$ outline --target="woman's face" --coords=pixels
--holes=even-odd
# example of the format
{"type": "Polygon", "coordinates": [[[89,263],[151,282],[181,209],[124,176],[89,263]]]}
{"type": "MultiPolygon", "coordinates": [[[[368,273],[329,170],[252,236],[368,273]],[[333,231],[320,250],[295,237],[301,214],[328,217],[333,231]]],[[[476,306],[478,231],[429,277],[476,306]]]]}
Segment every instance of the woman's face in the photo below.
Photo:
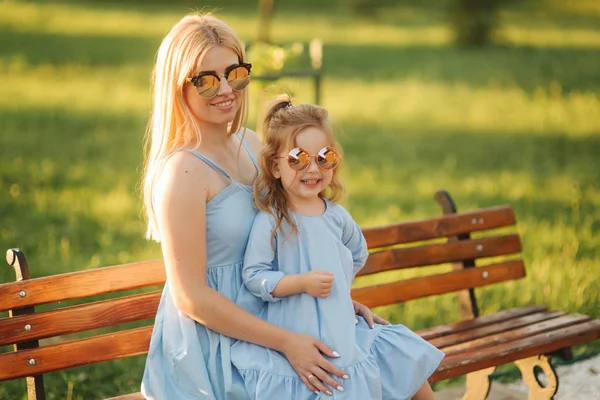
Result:
{"type": "MultiPolygon", "coordinates": [[[[191,82],[187,82],[184,86],[183,93],[185,101],[193,114],[198,120],[201,123],[213,125],[225,125],[232,121],[242,104],[244,91],[236,91],[231,88],[225,79],[221,78],[219,91],[215,97],[207,99],[199,95],[195,87],[191,82]]],[[[202,61],[200,71],[195,72],[195,75],[203,72],[210,71],[215,72],[219,77],[223,77],[226,68],[239,63],[238,57],[234,51],[228,48],[218,46],[210,49],[206,54],[202,61]]]]}

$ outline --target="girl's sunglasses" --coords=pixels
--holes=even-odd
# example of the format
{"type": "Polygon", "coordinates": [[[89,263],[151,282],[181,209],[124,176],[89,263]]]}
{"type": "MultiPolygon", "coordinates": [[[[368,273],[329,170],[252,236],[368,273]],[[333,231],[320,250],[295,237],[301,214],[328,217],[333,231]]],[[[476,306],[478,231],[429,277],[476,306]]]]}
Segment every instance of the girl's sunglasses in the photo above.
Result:
{"type": "Polygon", "coordinates": [[[229,66],[225,70],[225,74],[221,77],[214,71],[209,71],[203,72],[196,76],[191,78],[187,78],[187,81],[192,83],[200,96],[206,99],[210,99],[216,96],[219,91],[222,77],[226,79],[229,85],[233,90],[240,91],[247,87],[250,81],[250,73],[252,65],[249,63],[240,63],[229,66]]]}
{"type": "Polygon", "coordinates": [[[287,157],[275,157],[278,158],[287,158],[287,161],[290,168],[296,171],[301,171],[307,169],[309,166],[313,157],[314,157],[318,167],[324,170],[332,170],[337,167],[341,159],[341,157],[337,151],[333,147],[327,146],[319,150],[318,155],[311,155],[305,150],[301,148],[294,148],[289,152],[287,157]]]}

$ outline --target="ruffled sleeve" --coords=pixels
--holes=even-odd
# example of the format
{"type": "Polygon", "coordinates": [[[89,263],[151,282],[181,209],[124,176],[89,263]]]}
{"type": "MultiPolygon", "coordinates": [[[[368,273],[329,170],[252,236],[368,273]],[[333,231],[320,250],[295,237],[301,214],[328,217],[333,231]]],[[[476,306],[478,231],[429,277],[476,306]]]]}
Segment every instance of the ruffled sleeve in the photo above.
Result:
{"type": "Polygon", "coordinates": [[[274,297],[271,294],[281,279],[285,275],[280,271],[278,271],[275,265],[275,249],[276,243],[271,240],[271,233],[275,225],[272,217],[265,212],[259,212],[256,217],[251,231],[244,259],[244,263],[242,273],[244,283],[248,290],[255,296],[260,298],[264,301],[276,302],[282,299],[274,297]]]}
{"type": "Polygon", "coordinates": [[[342,240],[344,245],[351,251],[353,259],[353,275],[356,275],[365,264],[368,257],[368,251],[367,244],[362,231],[359,226],[353,219],[347,210],[341,206],[337,206],[338,211],[337,215],[341,219],[342,235],[342,240]]]}

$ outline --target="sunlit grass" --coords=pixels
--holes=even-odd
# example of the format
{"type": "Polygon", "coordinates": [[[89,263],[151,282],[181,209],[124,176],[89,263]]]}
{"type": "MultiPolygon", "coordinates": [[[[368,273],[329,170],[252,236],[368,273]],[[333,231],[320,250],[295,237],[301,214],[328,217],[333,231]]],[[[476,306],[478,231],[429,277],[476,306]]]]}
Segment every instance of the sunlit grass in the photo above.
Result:
{"type": "Polygon", "coordinates": [[[0,23],[5,27],[17,32],[34,32],[50,34],[79,35],[100,35],[112,37],[119,36],[150,36],[155,37],[166,33],[166,31],[185,11],[151,14],[145,11],[125,10],[112,6],[95,8],[85,4],[73,4],[37,3],[18,1],[5,1],[0,4],[0,23]]]}
{"type": "MultiPolygon", "coordinates": [[[[26,32],[67,35],[86,35],[116,37],[120,36],[137,37],[161,37],[183,13],[195,11],[212,12],[223,17],[243,39],[250,40],[256,32],[256,21],[246,16],[250,12],[246,7],[240,8],[238,4],[211,6],[199,6],[194,3],[168,7],[157,5],[147,7],[149,12],[130,7],[125,7],[112,4],[91,7],[85,4],[69,3],[64,4],[46,3],[8,2],[0,3],[0,25],[17,32],[26,32]]],[[[452,32],[443,16],[443,7],[433,12],[403,4],[392,10],[386,10],[383,21],[392,20],[389,24],[372,21],[361,21],[357,23],[348,23],[348,16],[339,12],[325,13],[330,7],[313,7],[310,12],[287,12],[283,9],[276,13],[271,33],[278,41],[307,40],[318,37],[329,43],[340,43],[389,45],[427,45],[431,46],[446,45],[452,40],[452,32]],[[311,30],[305,29],[304,21],[311,19],[311,30]],[[395,24],[393,19],[402,20],[405,24],[395,24]]],[[[600,32],[593,24],[589,27],[575,27],[556,30],[553,25],[557,21],[545,19],[547,8],[540,7],[530,9],[542,17],[533,19],[522,16],[519,9],[502,14],[504,23],[498,30],[497,35],[501,41],[517,45],[543,46],[596,47],[600,39],[600,32]],[[520,21],[516,25],[510,21],[520,21]]],[[[563,2],[545,0],[554,7],[552,17],[562,13],[573,13],[580,18],[592,17],[600,15],[598,4],[579,0],[568,4],[563,2]]]]}
{"type": "MultiPolygon", "coordinates": [[[[234,27],[242,39],[252,37],[256,30],[256,20],[241,13],[235,14],[237,6],[173,7],[169,10],[157,6],[155,14],[114,6],[91,8],[87,5],[67,4],[36,4],[20,2],[5,2],[0,5],[0,23],[17,32],[30,32],[50,34],[146,37],[155,37],[163,35],[185,12],[212,12],[223,17],[226,22],[234,27]]],[[[305,14],[297,15],[285,13],[281,16],[276,14],[272,31],[272,35],[282,41],[297,40],[309,40],[317,36],[329,42],[348,42],[364,44],[417,44],[421,43],[444,44],[449,40],[449,29],[439,26],[428,26],[409,28],[398,26],[381,26],[375,23],[348,24],[348,19],[320,13],[316,15],[305,14]],[[313,29],[307,30],[304,24],[308,17],[313,21],[313,29]]]]}
{"type": "Polygon", "coordinates": [[[130,113],[147,114],[150,106],[149,75],[147,68],[143,71],[144,79],[140,79],[140,70],[133,67],[110,67],[58,66],[47,65],[37,66],[31,66],[21,61],[13,60],[0,67],[0,82],[3,95],[0,99],[0,106],[5,109],[31,107],[50,109],[63,107],[73,112],[88,112],[100,109],[103,113],[112,113],[124,115],[130,115],[130,113]]]}
{"type": "Polygon", "coordinates": [[[528,29],[521,26],[506,26],[499,32],[499,36],[511,43],[519,45],[550,47],[561,47],[566,46],[571,47],[596,48],[600,39],[600,31],[596,29],[579,29],[575,28],[558,31],[552,28],[542,28],[528,29]]]}
{"type": "MultiPolygon", "coordinates": [[[[450,190],[461,210],[505,204],[514,205],[523,239],[527,278],[476,290],[483,313],[534,303],[600,317],[600,160],[600,78],[598,74],[600,37],[593,24],[600,11],[597,1],[549,2],[551,7],[534,10],[544,16],[534,20],[519,7],[502,13],[501,45],[475,51],[450,48],[451,33],[438,11],[404,5],[384,16],[381,24],[336,13],[277,10],[272,33],[279,41],[324,39],[325,73],[323,97],[345,151],[344,178],[350,192],[345,204],[363,227],[441,214],[432,196],[440,187],[450,190]]],[[[0,248],[20,246],[28,256],[34,277],[159,257],[159,245],[145,241],[139,190],[143,137],[150,103],[149,82],[153,56],[164,32],[189,9],[181,5],[68,3],[0,2],[0,177],[0,248]]],[[[73,399],[94,398],[138,389],[143,357],[58,373],[47,377],[50,399],[65,398],[69,382],[75,387],[73,399]]],[[[378,310],[383,315],[415,329],[459,318],[454,295],[415,301],[378,310]]],[[[254,128],[260,93],[289,89],[300,102],[313,101],[312,81],[304,79],[287,79],[268,89],[256,82],[251,85],[252,114],[249,125],[254,128]]],[[[222,6],[221,14],[246,41],[254,36],[257,22],[253,9],[222,6]]],[[[24,393],[20,382],[0,385],[0,398],[16,398],[24,393]]],[[[423,271],[403,271],[362,279],[373,282],[408,277],[423,271]]],[[[0,282],[12,280],[10,268],[0,268],[0,282]]]]}
{"type": "MultiPolygon", "coordinates": [[[[331,78],[326,81],[324,99],[335,119],[355,118],[366,122],[390,125],[399,122],[408,126],[426,123],[429,128],[451,130],[498,130],[505,134],[524,132],[542,134],[552,131],[575,135],[594,135],[600,126],[600,97],[594,92],[563,92],[558,82],[553,82],[547,87],[539,87],[532,94],[516,86],[495,84],[492,79],[488,86],[473,87],[465,83],[442,83],[416,77],[405,79],[366,81],[357,78],[343,80],[331,78]],[[370,99],[366,102],[361,93],[367,93],[370,99]],[[382,115],[387,116],[378,122],[382,115]]],[[[73,111],[92,111],[101,108],[102,112],[125,116],[133,113],[146,116],[150,105],[148,80],[139,78],[139,70],[131,67],[117,68],[63,67],[29,67],[19,62],[13,61],[3,68],[9,73],[0,75],[0,83],[4,95],[0,100],[0,106],[7,108],[37,107],[48,108],[64,106],[73,111]]],[[[309,80],[288,80],[276,85],[282,89],[287,88],[301,101],[312,101],[309,80]]],[[[255,95],[264,89],[257,85],[250,88],[255,95]]]]}
{"type": "Polygon", "coordinates": [[[328,80],[326,90],[326,99],[334,116],[341,118],[356,118],[371,122],[379,119],[381,124],[392,125],[397,121],[401,121],[405,124],[416,126],[426,124],[428,128],[458,131],[462,130],[491,131],[495,130],[497,134],[507,134],[523,132],[545,134],[549,131],[554,131],[577,135],[596,134],[600,125],[600,97],[595,93],[585,93],[579,92],[563,93],[558,83],[554,82],[547,88],[541,87],[531,93],[512,85],[507,86],[497,85],[492,81],[489,85],[475,88],[465,83],[451,83],[433,82],[420,78],[397,79],[392,82],[382,80],[377,82],[366,82],[356,79],[328,80]],[[365,93],[368,100],[361,96],[356,93],[365,93]]]}

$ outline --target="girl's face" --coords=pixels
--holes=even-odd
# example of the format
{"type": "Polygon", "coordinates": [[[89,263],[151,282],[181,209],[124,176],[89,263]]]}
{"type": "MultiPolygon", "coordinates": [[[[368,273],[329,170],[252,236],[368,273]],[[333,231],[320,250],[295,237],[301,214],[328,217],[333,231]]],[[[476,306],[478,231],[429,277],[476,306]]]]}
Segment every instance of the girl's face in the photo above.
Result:
{"type": "Polygon", "coordinates": [[[308,205],[318,199],[320,205],[319,193],[325,190],[332,180],[334,169],[324,170],[317,165],[314,155],[317,155],[319,151],[325,147],[333,145],[328,134],[318,127],[307,127],[297,134],[296,139],[295,147],[301,148],[307,151],[311,156],[310,164],[307,168],[301,171],[296,171],[289,166],[287,159],[291,148],[282,148],[274,165],[273,175],[277,178],[281,180],[282,184],[288,195],[288,199],[292,205],[308,205]]]}
{"type": "Polygon", "coordinates": [[[228,66],[239,64],[239,59],[235,52],[228,48],[218,46],[210,49],[205,55],[201,64],[200,71],[196,71],[195,75],[209,71],[213,71],[221,78],[219,91],[215,97],[207,99],[199,95],[194,84],[188,82],[184,85],[183,94],[184,98],[192,113],[198,120],[201,123],[219,126],[227,124],[233,120],[236,114],[242,105],[244,91],[234,91],[228,84],[226,79],[222,78],[228,66]]]}

